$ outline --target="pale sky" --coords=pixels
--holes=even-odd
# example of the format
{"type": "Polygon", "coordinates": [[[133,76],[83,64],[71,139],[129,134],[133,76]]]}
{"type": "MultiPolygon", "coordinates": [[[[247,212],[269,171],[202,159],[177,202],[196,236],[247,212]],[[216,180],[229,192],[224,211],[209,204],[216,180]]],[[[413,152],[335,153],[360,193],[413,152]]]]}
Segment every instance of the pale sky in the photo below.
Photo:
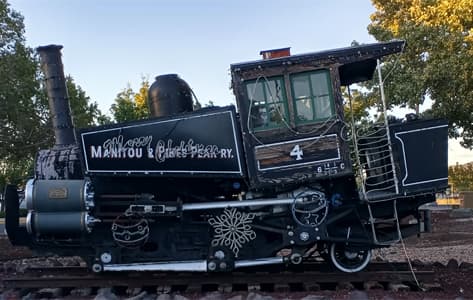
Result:
{"type": "MultiPolygon", "coordinates": [[[[150,0],[35,0],[8,0],[12,8],[20,12],[25,18],[27,44],[32,47],[50,44],[63,44],[63,61],[66,74],[70,74],[92,100],[97,102],[102,112],[107,113],[117,94],[130,83],[136,92],[143,75],[149,77],[151,84],[157,75],[175,73],[188,82],[202,104],[211,100],[217,105],[227,105],[235,101],[230,89],[229,65],[233,63],[259,59],[259,50],[287,47],[295,54],[349,46],[353,40],[363,43],[375,42],[366,29],[370,21],[369,16],[374,10],[369,0],[294,1],[280,0],[265,1],[251,0],[230,1],[208,0],[170,0],[166,1],[150,0]]],[[[450,142],[449,164],[473,161],[473,152],[464,150],[450,142]]]]}

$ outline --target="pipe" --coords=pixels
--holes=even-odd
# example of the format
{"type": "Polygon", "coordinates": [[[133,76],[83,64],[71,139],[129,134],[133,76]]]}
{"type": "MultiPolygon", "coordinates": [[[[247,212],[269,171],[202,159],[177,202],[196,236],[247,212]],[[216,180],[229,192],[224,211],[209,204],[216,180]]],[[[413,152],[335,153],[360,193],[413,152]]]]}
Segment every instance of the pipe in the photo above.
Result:
{"type": "Polygon", "coordinates": [[[58,45],[48,45],[39,47],[36,49],[39,54],[41,67],[44,74],[48,97],[51,117],[56,141],[55,145],[58,146],[75,144],[76,142],[69,101],[61,56],[61,52],[62,46],[58,45]]]}
{"type": "MultiPolygon", "coordinates": [[[[272,198],[274,199],[256,200],[233,201],[211,202],[194,203],[182,204],[182,210],[185,211],[197,210],[214,209],[228,208],[245,207],[258,206],[277,205],[287,205],[295,202],[294,198],[282,198],[280,199],[276,198],[272,198]]],[[[301,199],[296,199],[297,203],[301,202],[301,199]]]]}
{"type": "Polygon", "coordinates": [[[169,262],[147,263],[116,264],[104,265],[103,268],[104,271],[182,271],[203,272],[207,271],[207,263],[204,259],[199,261],[173,261],[169,262]]]}
{"type": "Polygon", "coordinates": [[[284,263],[284,258],[282,257],[271,257],[269,258],[262,258],[251,260],[243,260],[235,261],[235,268],[249,267],[256,266],[266,265],[279,264],[284,263]]]}
{"type": "MultiPolygon", "coordinates": [[[[147,263],[114,264],[103,264],[103,271],[174,271],[207,272],[207,261],[203,260],[199,260],[197,261],[181,261],[159,262],[155,263],[151,262],[147,263]]],[[[262,258],[250,260],[243,260],[235,261],[235,268],[239,268],[257,266],[265,265],[280,264],[284,262],[284,257],[270,257],[268,258],[262,258]]]]}

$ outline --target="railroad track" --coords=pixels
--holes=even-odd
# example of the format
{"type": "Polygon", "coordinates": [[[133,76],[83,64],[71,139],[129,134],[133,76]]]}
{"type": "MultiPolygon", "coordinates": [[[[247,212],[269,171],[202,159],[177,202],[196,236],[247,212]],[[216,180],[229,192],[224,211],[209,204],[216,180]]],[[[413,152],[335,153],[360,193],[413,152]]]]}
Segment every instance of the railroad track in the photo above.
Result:
{"type": "MultiPolygon", "coordinates": [[[[393,283],[403,283],[415,290],[417,285],[407,264],[397,263],[374,263],[365,271],[353,274],[339,272],[327,271],[327,264],[311,263],[303,266],[297,266],[288,270],[282,271],[275,268],[263,272],[256,270],[249,270],[245,272],[221,273],[193,273],[145,272],[109,273],[94,274],[82,267],[64,267],[30,268],[26,270],[24,274],[4,274],[2,285],[4,289],[33,288],[93,288],[116,287],[137,288],[154,287],[171,292],[175,291],[184,292],[224,291],[228,292],[259,290],[268,292],[329,290],[334,289],[342,283],[348,283],[357,288],[364,289],[367,282],[376,282],[379,288],[386,288],[393,283]]],[[[422,283],[432,283],[435,275],[433,270],[425,266],[414,270],[417,280],[422,283]]]]}

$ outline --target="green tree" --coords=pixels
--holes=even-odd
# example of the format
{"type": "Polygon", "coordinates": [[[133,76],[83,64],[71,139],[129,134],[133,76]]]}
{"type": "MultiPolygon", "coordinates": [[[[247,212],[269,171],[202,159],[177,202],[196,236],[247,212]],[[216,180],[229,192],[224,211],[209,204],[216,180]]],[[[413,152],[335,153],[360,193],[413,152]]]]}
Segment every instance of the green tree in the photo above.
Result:
{"type": "MultiPolygon", "coordinates": [[[[28,175],[32,173],[34,158],[39,149],[50,147],[53,143],[53,132],[49,115],[48,102],[37,57],[33,49],[27,47],[25,42],[23,17],[19,13],[12,9],[6,0],[0,0],[0,191],[6,183],[21,184],[28,175]]],[[[99,111],[96,103],[91,101],[80,86],[76,85],[70,75],[66,81],[69,91],[71,108],[77,127],[85,127],[104,123],[110,120],[99,111]]]]}
{"type": "Polygon", "coordinates": [[[2,189],[6,182],[18,183],[24,177],[31,166],[32,159],[39,148],[48,144],[49,140],[43,136],[47,132],[45,116],[41,110],[42,104],[39,80],[37,80],[38,74],[38,64],[34,57],[34,51],[25,45],[23,17],[17,12],[12,9],[6,0],[0,0],[0,124],[0,188],[2,189]]]}
{"type": "Polygon", "coordinates": [[[98,104],[90,99],[80,85],[77,85],[71,75],[67,75],[66,78],[66,84],[68,91],[71,109],[71,111],[73,118],[74,126],[78,128],[82,128],[111,123],[110,118],[102,113],[98,108],[98,104]]]}
{"type": "Polygon", "coordinates": [[[451,166],[449,168],[449,182],[452,184],[456,191],[473,191],[473,163],[467,163],[467,164],[451,166]]]}
{"type": "Polygon", "coordinates": [[[148,80],[144,77],[142,77],[140,88],[138,92],[134,92],[130,84],[119,93],[115,99],[115,103],[112,105],[110,110],[116,122],[123,122],[137,120],[147,118],[149,117],[149,111],[147,103],[148,96],[149,84],[148,80]]]}
{"type": "Polygon", "coordinates": [[[371,17],[372,21],[368,28],[369,32],[379,41],[384,41],[392,39],[403,39],[407,41],[407,47],[404,53],[387,59],[383,66],[384,74],[390,73],[385,78],[385,92],[390,105],[403,105],[418,111],[420,106],[428,96],[433,101],[432,110],[427,114],[448,119],[450,137],[462,139],[461,143],[464,147],[473,148],[473,17],[472,11],[473,7],[471,0],[434,1],[408,0],[372,0],[376,10],[371,17]]]}

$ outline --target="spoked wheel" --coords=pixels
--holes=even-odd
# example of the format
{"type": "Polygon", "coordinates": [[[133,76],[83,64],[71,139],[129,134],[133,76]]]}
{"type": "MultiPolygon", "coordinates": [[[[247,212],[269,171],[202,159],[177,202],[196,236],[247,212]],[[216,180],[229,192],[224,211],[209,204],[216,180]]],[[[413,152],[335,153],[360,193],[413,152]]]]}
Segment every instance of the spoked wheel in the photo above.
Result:
{"type": "Polygon", "coordinates": [[[359,272],[367,266],[370,261],[371,257],[371,250],[352,250],[347,248],[345,244],[337,243],[333,243],[330,247],[330,258],[335,267],[340,270],[344,272],[350,273],[359,272]]]}

